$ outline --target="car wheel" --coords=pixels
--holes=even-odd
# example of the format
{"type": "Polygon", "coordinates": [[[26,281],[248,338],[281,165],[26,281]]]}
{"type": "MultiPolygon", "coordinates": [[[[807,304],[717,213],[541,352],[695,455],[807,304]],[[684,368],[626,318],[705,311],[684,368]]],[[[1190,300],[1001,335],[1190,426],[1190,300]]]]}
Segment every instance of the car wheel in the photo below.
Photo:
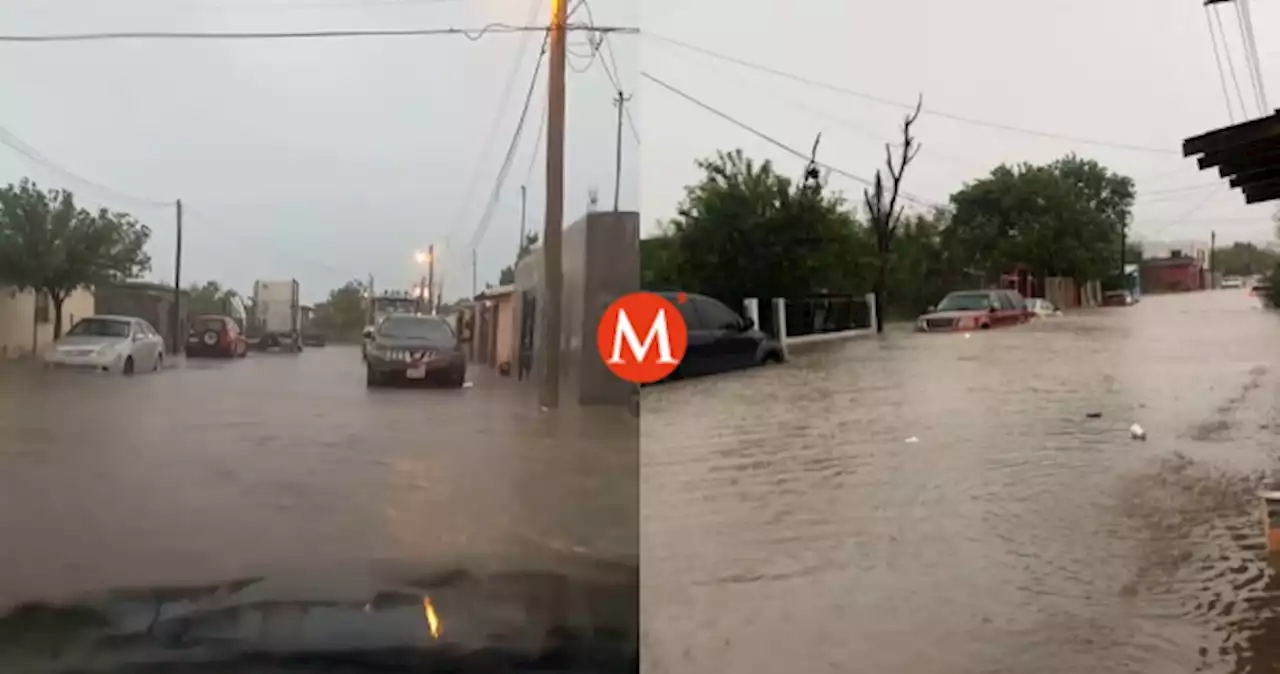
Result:
{"type": "Polygon", "coordinates": [[[164,358],[163,354],[157,355],[157,357],[152,371],[158,372],[163,369],[164,358]]]}
{"type": "Polygon", "coordinates": [[[465,385],[466,377],[466,373],[465,368],[451,373],[448,383],[451,388],[461,388],[465,385]]]}
{"type": "Polygon", "coordinates": [[[991,327],[990,323],[984,323],[980,325],[980,329],[983,330],[987,330],[991,328],[991,327]]]}
{"type": "Polygon", "coordinates": [[[128,356],[125,360],[122,367],[122,374],[126,376],[130,376],[134,374],[134,370],[135,366],[132,356],[128,356]]]}

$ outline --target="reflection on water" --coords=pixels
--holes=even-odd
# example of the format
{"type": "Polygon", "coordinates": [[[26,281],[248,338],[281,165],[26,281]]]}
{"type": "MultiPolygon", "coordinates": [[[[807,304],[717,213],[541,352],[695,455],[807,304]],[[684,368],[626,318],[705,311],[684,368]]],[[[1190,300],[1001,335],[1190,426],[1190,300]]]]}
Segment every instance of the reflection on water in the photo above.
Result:
{"type": "Polygon", "coordinates": [[[1277,461],[1280,317],[1259,310],[1243,291],[1148,298],[1136,307],[1083,312],[1021,328],[964,336],[896,334],[883,340],[831,345],[800,355],[790,365],[645,390],[642,427],[646,669],[655,672],[696,671],[908,671],[912,672],[1251,671],[1280,664],[1277,581],[1267,562],[1255,493],[1277,461]],[[1136,421],[1148,430],[1148,442],[1133,442],[1126,429],[1136,421]]]}

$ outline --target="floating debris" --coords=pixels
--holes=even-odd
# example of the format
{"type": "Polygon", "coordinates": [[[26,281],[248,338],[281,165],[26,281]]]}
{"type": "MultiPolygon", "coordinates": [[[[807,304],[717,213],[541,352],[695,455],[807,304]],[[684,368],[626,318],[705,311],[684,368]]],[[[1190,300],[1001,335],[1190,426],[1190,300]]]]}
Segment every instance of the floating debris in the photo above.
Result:
{"type": "Polygon", "coordinates": [[[1085,417],[1093,419],[1100,418],[1104,415],[1100,412],[1087,412],[1085,417]]]}
{"type": "Polygon", "coordinates": [[[914,444],[919,442],[919,438],[913,436],[906,439],[905,442],[909,444],[914,444]]]}
{"type": "Polygon", "coordinates": [[[471,388],[475,385],[472,381],[464,381],[462,388],[466,389],[471,388]]]}
{"type": "Polygon", "coordinates": [[[1146,440],[1146,431],[1136,422],[1130,426],[1129,431],[1132,439],[1139,440],[1146,440]]]}

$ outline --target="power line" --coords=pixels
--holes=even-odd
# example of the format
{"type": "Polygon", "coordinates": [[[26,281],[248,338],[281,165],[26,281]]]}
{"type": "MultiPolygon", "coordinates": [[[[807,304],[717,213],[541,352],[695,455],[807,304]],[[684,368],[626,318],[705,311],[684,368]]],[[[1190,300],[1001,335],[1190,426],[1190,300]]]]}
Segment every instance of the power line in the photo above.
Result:
{"type": "MultiPolygon", "coordinates": [[[[113,32],[24,35],[0,35],[0,42],[39,43],[135,40],[261,40],[378,37],[410,37],[460,35],[472,41],[476,41],[489,34],[498,34],[548,31],[548,26],[516,26],[494,22],[480,28],[464,29],[458,28],[412,29],[352,29],[305,31],[236,32],[113,32]]],[[[565,31],[586,31],[596,33],[615,33],[632,34],[640,32],[635,27],[604,27],[567,24],[565,31]]]]}
{"type": "Polygon", "coordinates": [[[1235,12],[1242,45],[1245,53],[1246,67],[1255,101],[1259,107],[1260,115],[1266,115],[1266,106],[1263,100],[1260,70],[1250,54],[1250,42],[1249,33],[1246,28],[1244,16],[1239,6],[1235,6],[1235,12]]]}
{"type": "MultiPolygon", "coordinates": [[[[846,177],[866,186],[873,187],[874,183],[866,178],[824,163],[813,160],[810,154],[796,149],[707,104],[646,72],[641,72],[641,77],[645,78],[682,98],[751,134],[807,162],[812,161],[816,165],[823,168],[832,173],[846,177]]],[[[907,200],[922,206],[935,207],[939,204],[929,202],[907,193],[901,193],[900,196],[907,200]]]]}
{"type": "Polygon", "coordinates": [[[540,51],[516,127],[484,212],[466,249],[474,251],[486,233],[501,195],[501,191],[514,159],[538,82],[542,65],[545,59],[546,49],[550,35],[547,31],[540,51]]]}
{"type": "Polygon", "coordinates": [[[1207,4],[1204,8],[1207,25],[1211,40],[1216,65],[1224,99],[1227,109],[1229,121],[1234,125],[1235,121],[1234,111],[1232,107],[1225,72],[1223,66],[1218,44],[1217,35],[1214,30],[1213,21],[1210,8],[1207,4]]]}
{"type": "Polygon", "coordinates": [[[162,207],[167,208],[172,206],[172,202],[143,198],[131,195],[86,178],[64,167],[48,158],[4,127],[0,125],[0,143],[35,163],[53,171],[73,181],[89,187],[105,195],[110,195],[122,201],[131,202],[148,207],[162,207]]]}
{"type": "Polygon", "coordinates": [[[1248,120],[1249,116],[1244,100],[1243,95],[1228,45],[1220,14],[1215,4],[1212,11],[1214,21],[1220,38],[1224,48],[1223,51],[1228,67],[1228,71],[1233,82],[1243,118],[1248,120]]]}
{"type": "MultiPolygon", "coordinates": [[[[600,60],[601,66],[615,91],[620,95],[624,93],[620,80],[620,71],[618,67],[614,51],[606,35],[599,35],[599,42],[593,45],[593,54],[597,54],[601,51],[606,52],[607,60],[600,60]]],[[[626,121],[636,143],[640,145],[640,138],[637,127],[633,119],[629,108],[623,107],[623,113],[626,121]]],[[[596,24],[592,10],[588,0],[579,0],[579,6],[587,11],[589,25],[594,26],[596,24]]],[[[585,68],[578,73],[585,72],[585,68]]]]}
{"type": "Polygon", "coordinates": [[[523,185],[528,185],[531,180],[539,155],[539,151],[542,146],[541,141],[544,133],[547,120],[549,104],[549,100],[544,100],[544,104],[540,120],[539,126],[535,135],[532,152],[523,183],[523,185]]]}
{"type": "MultiPolygon", "coordinates": [[[[725,61],[811,86],[881,104],[914,111],[916,105],[888,99],[828,83],[716,52],[651,32],[645,31],[641,35],[725,61]]],[[[922,113],[959,122],[1016,133],[1130,151],[1180,155],[1180,150],[1113,142],[1074,136],[1014,126],[927,108],[922,113]]]]}

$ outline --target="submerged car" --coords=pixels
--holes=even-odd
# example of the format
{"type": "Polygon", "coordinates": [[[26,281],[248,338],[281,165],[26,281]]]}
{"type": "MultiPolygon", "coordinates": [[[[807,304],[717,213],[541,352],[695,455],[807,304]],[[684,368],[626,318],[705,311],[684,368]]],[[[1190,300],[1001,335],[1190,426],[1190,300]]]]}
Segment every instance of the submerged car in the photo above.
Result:
{"type": "Polygon", "coordinates": [[[978,290],[956,291],[948,294],[939,304],[917,319],[916,330],[920,332],[937,332],[983,330],[1026,323],[1032,315],[1027,311],[1024,298],[1017,291],[1002,289],[978,290]]]}
{"type": "Polygon", "coordinates": [[[1046,299],[1042,298],[1027,298],[1025,301],[1027,310],[1031,317],[1036,318],[1046,318],[1060,316],[1062,315],[1062,311],[1056,307],[1053,303],[1046,299]]]}
{"type": "Polygon", "coordinates": [[[97,315],[81,319],[61,338],[42,354],[44,363],[49,367],[92,370],[130,375],[139,370],[159,370],[163,367],[164,353],[164,340],[148,322],[135,316],[97,315]]]}
{"type": "Polygon", "coordinates": [[[382,320],[377,327],[366,332],[366,386],[374,387],[398,381],[438,381],[454,388],[461,388],[465,382],[467,361],[453,328],[443,318],[427,315],[393,315],[382,320]]]}
{"type": "Polygon", "coordinates": [[[234,319],[228,316],[214,315],[197,316],[193,321],[189,331],[185,352],[188,357],[198,357],[207,356],[231,358],[243,358],[247,354],[248,348],[247,342],[234,319]]]}
{"type": "Polygon", "coordinates": [[[1103,306],[1109,306],[1113,307],[1120,306],[1132,306],[1138,302],[1137,297],[1131,292],[1127,290],[1114,290],[1104,293],[1103,298],[1103,306]]]}
{"type": "Polygon", "coordinates": [[[759,329],[752,320],[739,314],[720,301],[704,295],[671,291],[655,293],[676,306],[684,321],[688,332],[687,350],[680,364],[669,378],[676,379],[716,374],[773,363],[780,363],[786,360],[781,345],[777,339],[759,329]]]}

